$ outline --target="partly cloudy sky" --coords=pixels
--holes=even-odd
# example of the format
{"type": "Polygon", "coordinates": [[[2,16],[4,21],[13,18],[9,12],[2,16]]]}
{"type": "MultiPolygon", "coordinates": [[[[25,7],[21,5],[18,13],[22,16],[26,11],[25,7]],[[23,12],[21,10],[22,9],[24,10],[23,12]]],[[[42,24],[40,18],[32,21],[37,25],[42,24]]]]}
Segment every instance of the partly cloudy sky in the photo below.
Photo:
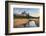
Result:
{"type": "Polygon", "coordinates": [[[30,13],[28,14],[35,17],[41,16],[39,15],[40,13],[40,9],[38,8],[13,8],[13,14],[20,14],[25,11],[26,13],[30,13]]]}

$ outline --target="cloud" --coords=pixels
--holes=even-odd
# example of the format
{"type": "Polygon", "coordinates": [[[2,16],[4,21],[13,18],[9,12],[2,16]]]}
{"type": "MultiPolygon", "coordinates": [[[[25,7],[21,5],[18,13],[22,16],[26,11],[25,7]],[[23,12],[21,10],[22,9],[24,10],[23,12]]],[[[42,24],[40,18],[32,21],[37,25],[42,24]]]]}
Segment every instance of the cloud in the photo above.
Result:
{"type": "Polygon", "coordinates": [[[40,13],[29,13],[29,15],[35,17],[39,17],[40,15],[40,13]]]}

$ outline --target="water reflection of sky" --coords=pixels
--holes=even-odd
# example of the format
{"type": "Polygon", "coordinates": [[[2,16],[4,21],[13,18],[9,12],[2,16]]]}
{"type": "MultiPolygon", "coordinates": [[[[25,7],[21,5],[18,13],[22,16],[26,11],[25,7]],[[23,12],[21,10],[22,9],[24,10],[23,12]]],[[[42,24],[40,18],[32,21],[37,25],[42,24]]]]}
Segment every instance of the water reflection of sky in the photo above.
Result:
{"type": "Polygon", "coordinates": [[[36,26],[35,21],[30,21],[29,23],[29,27],[37,27],[37,24],[36,26]]]}
{"type": "Polygon", "coordinates": [[[30,21],[28,25],[25,26],[27,27],[37,27],[37,26],[34,21],[30,21]]]}

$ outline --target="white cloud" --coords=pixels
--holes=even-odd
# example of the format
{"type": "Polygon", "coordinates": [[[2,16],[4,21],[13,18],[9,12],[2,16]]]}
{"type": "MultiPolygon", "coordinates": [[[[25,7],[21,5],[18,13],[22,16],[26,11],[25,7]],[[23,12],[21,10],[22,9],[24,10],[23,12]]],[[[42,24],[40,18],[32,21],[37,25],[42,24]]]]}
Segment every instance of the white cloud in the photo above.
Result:
{"type": "Polygon", "coordinates": [[[39,17],[40,15],[40,13],[29,13],[29,15],[35,17],[39,17]]]}

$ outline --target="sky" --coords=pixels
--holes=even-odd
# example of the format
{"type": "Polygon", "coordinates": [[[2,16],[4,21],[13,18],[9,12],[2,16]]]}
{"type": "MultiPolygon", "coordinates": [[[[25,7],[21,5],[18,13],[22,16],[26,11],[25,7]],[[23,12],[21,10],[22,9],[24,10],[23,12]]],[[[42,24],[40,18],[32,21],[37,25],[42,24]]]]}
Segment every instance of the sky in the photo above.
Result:
{"type": "Polygon", "coordinates": [[[39,16],[40,12],[40,9],[38,8],[13,8],[13,14],[20,14],[25,11],[27,13],[29,13],[29,15],[33,16],[37,16],[35,17],[39,16]]]}

